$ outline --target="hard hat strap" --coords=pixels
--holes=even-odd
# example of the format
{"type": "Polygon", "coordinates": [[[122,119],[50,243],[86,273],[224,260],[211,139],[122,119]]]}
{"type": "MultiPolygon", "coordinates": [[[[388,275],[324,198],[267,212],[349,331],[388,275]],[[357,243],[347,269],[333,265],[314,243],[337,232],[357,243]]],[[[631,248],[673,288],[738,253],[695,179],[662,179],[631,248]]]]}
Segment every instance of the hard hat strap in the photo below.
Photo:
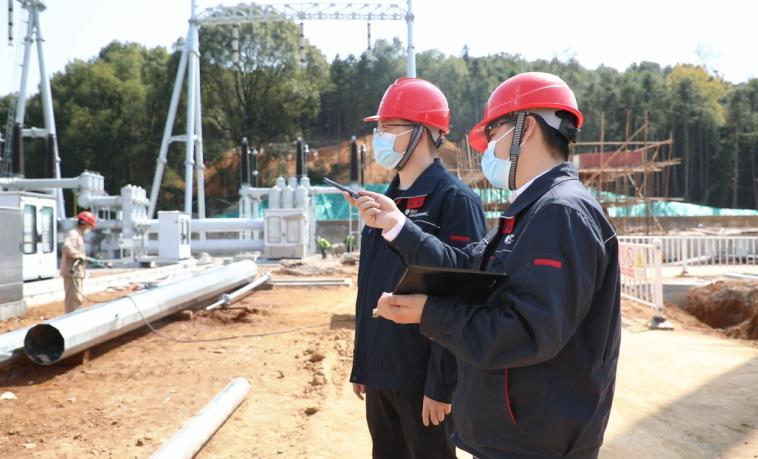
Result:
{"type": "Polygon", "coordinates": [[[515,184],[516,170],[521,148],[521,140],[523,133],[524,121],[526,116],[526,112],[519,112],[516,119],[514,131],[509,153],[511,163],[508,186],[510,190],[515,190],[516,188],[515,184]]]}
{"type": "Polygon", "coordinates": [[[395,167],[396,171],[400,171],[410,159],[411,156],[415,150],[424,133],[424,125],[417,123],[414,127],[407,147],[405,152],[403,156],[395,167]]]}

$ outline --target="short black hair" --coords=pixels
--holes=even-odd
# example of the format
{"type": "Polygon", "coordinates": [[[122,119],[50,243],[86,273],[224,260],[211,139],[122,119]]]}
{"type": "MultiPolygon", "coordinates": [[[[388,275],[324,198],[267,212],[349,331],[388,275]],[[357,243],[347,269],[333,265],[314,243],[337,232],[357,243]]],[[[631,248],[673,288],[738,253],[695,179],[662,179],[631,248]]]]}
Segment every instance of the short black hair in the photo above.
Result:
{"type": "MultiPolygon", "coordinates": [[[[537,121],[540,126],[543,133],[545,141],[548,147],[555,156],[564,161],[568,160],[570,150],[569,147],[570,143],[569,139],[558,130],[551,126],[540,116],[534,113],[530,113],[537,121]]],[[[575,126],[576,124],[575,116],[569,112],[565,111],[559,111],[555,114],[560,118],[570,122],[575,126]]]]}

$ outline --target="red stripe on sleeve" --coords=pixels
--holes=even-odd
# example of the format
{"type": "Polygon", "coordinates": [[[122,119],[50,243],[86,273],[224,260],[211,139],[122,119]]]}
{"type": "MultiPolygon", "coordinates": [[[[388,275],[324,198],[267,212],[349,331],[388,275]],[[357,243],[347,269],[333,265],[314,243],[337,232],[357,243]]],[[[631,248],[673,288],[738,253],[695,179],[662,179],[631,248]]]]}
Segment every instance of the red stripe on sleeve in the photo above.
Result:
{"type": "Polygon", "coordinates": [[[535,258],[534,261],[534,265],[537,266],[548,266],[560,269],[562,268],[562,262],[557,260],[540,258],[535,258]]]}

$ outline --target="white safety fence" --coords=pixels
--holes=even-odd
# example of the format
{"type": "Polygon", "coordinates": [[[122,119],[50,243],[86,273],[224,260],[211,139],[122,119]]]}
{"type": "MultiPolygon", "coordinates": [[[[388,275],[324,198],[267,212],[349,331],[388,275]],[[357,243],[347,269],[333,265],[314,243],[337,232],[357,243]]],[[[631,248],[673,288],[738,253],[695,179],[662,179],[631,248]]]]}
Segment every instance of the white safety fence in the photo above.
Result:
{"type": "Polygon", "coordinates": [[[654,243],[647,244],[624,242],[619,243],[619,262],[621,278],[621,297],[641,303],[656,309],[661,309],[663,305],[662,280],[661,269],[662,264],[661,247],[660,241],[655,239],[654,243]]]}
{"type": "Polygon", "coordinates": [[[758,261],[758,236],[619,236],[620,243],[653,244],[653,240],[659,240],[661,244],[662,256],[663,265],[680,265],[685,271],[688,265],[756,265],[758,261]]]}

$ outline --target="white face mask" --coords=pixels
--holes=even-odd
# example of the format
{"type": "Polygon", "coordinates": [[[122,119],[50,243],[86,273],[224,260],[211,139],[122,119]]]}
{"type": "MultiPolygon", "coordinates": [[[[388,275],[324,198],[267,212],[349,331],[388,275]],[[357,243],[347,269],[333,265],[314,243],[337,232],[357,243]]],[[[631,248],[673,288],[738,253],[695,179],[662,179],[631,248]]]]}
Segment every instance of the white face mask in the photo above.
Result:
{"type": "Polygon", "coordinates": [[[393,150],[396,138],[412,131],[412,129],[397,134],[382,132],[375,128],[372,143],[374,157],[378,164],[384,168],[390,170],[394,168],[400,161],[404,155],[404,153],[399,153],[393,150]]]}
{"type": "Polygon", "coordinates": [[[496,144],[514,130],[515,126],[498,138],[490,141],[483,155],[481,162],[482,172],[490,183],[495,187],[504,189],[508,189],[508,185],[510,170],[512,166],[510,159],[506,160],[496,157],[495,152],[496,144]]]}

